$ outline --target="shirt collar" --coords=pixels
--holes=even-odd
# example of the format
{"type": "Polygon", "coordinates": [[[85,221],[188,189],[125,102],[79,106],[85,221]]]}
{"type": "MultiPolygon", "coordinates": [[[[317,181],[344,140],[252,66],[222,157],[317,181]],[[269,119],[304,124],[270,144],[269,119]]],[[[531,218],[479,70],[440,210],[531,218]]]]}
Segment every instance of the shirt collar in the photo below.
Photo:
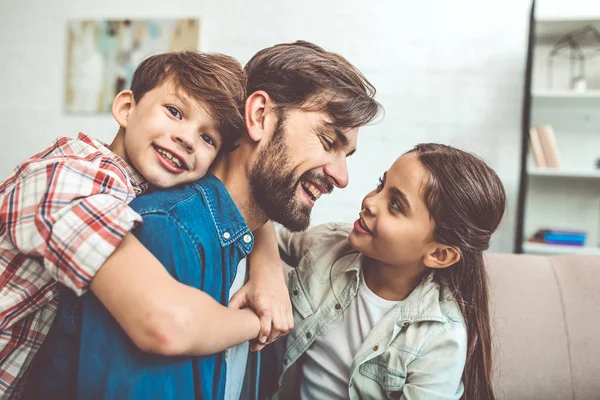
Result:
{"type": "MultiPolygon", "coordinates": [[[[434,280],[434,271],[430,271],[414,290],[410,293],[408,297],[402,301],[389,312],[396,313],[395,319],[400,320],[407,320],[415,322],[422,321],[438,321],[442,322],[445,320],[440,307],[440,301],[442,301],[440,294],[441,289],[439,283],[434,280]]],[[[360,279],[360,269],[364,262],[365,256],[359,253],[345,270],[346,273],[354,273],[352,279],[356,280],[357,286],[360,279]]]]}
{"type": "Polygon", "coordinates": [[[237,241],[247,255],[253,249],[254,239],[252,234],[240,212],[223,183],[212,174],[208,174],[194,184],[203,196],[211,215],[222,247],[227,246],[237,241]]]}
{"type": "Polygon", "coordinates": [[[137,196],[142,195],[148,189],[149,185],[148,181],[134,168],[128,163],[115,153],[111,151],[107,145],[80,132],[77,139],[85,142],[95,147],[104,155],[114,160],[119,166],[125,170],[136,195],[137,196]]]}

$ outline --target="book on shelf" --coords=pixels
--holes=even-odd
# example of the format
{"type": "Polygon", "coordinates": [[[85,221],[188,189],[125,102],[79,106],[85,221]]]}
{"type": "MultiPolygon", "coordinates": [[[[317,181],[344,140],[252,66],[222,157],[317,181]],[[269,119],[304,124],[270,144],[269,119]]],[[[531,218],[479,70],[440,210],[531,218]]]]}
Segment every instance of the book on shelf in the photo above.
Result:
{"type": "Polygon", "coordinates": [[[560,156],[554,131],[552,125],[545,125],[536,127],[540,143],[544,156],[546,162],[546,166],[550,168],[560,168],[560,156]]]}
{"type": "Polygon", "coordinates": [[[587,238],[587,233],[582,231],[547,229],[539,229],[530,239],[530,241],[540,243],[557,245],[561,245],[584,246],[587,238]]]}
{"type": "Polygon", "coordinates": [[[541,144],[540,140],[539,133],[536,127],[531,127],[529,132],[530,146],[530,151],[533,157],[534,162],[536,167],[547,167],[547,163],[541,144]]]}

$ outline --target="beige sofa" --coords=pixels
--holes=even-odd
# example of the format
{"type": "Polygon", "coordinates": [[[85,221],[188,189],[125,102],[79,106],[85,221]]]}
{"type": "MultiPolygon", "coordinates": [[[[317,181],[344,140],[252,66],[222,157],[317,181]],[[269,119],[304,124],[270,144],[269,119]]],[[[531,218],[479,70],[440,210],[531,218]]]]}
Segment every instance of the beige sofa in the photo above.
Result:
{"type": "Polygon", "coordinates": [[[548,257],[528,255],[500,254],[487,254],[486,259],[491,282],[492,319],[495,338],[496,392],[499,399],[515,400],[528,399],[600,399],[600,256],[554,256],[548,257]]]}

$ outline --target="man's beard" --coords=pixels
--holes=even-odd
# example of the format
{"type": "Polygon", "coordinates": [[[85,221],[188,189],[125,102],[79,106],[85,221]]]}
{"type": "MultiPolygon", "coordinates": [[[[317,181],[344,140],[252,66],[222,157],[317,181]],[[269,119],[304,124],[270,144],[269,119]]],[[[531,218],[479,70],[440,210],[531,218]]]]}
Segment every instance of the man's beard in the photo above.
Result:
{"type": "Polygon", "coordinates": [[[303,231],[310,225],[310,216],[312,207],[307,204],[300,203],[296,197],[296,189],[302,179],[318,183],[331,192],[333,186],[327,178],[308,170],[298,180],[294,175],[294,167],[289,164],[289,150],[285,142],[284,123],[285,117],[281,115],[278,120],[270,142],[261,150],[251,172],[250,181],[253,195],[258,205],[269,219],[280,223],[292,231],[303,231]]]}

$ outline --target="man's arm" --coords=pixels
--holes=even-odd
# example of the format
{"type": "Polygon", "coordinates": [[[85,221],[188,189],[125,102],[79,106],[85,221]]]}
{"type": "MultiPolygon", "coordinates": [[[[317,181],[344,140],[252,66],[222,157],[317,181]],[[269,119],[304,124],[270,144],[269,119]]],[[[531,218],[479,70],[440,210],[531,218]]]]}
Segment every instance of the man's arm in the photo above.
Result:
{"type": "Polygon", "coordinates": [[[257,351],[262,349],[265,345],[290,332],[294,325],[291,302],[283,273],[281,260],[279,254],[273,223],[269,222],[254,232],[255,246],[249,257],[249,282],[233,296],[230,302],[230,308],[240,308],[249,306],[260,316],[261,328],[258,338],[258,343],[252,343],[252,350],[257,351]]]}
{"type": "MultiPolygon", "coordinates": [[[[259,318],[249,309],[238,310],[226,308],[202,291],[183,284],[174,279],[165,268],[130,232],[97,273],[91,284],[91,289],[133,341],[140,349],[164,355],[204,355],[218,352],[257,337],[260,327],[259,318]]],[[[178,268],[200,268],[199,259],[188,251],[193,245],[179,227],[169,221],[167,217],[159,215],[144,216],[144,223],[140,228],[140,237],[146,246],[158,245],[166,236],[173,245],[160,248],[169,252],[164,258],[178,268]]]]}

